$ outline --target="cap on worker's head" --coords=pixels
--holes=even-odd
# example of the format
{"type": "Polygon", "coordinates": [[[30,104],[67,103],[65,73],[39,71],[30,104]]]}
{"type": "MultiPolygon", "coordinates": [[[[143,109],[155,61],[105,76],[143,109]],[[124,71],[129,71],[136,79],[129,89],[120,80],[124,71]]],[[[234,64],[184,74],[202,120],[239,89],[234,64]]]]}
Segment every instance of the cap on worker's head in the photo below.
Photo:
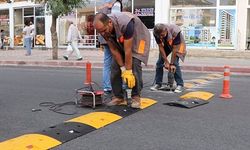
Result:
{"type": "Polygon", "coordinates": [[[104,0],[104,3],[108,3],[112,2],[112,0],[104,0]]]}

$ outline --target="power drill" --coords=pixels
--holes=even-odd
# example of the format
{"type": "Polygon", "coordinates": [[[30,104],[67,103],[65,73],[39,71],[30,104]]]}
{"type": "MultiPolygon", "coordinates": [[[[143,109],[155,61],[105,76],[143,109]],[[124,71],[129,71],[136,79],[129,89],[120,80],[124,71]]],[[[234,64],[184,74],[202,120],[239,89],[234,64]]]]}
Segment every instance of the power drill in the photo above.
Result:
{"type": "Polygon", "coordinates": [[[168,83],[170,90],[171,91],[175,90],[173,89],[174,79],[174,73],[170,71],[168,71],[168,83]]]}
{"type": "Polygon", "coordinates": [[[127,105],[130,106],[131,106],[132,100],[132,89],[128,87],[129,86],[125,83],[123,83],[123,87],[124,99],[125,100],[127,101],[127,105]]]}

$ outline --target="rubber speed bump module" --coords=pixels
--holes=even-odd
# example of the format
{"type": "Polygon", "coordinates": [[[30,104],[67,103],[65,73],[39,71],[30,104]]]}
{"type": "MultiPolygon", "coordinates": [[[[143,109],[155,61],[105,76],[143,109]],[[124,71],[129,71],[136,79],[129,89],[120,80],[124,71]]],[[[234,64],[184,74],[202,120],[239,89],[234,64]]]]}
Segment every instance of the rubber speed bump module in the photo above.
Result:
{"type": "Polygon", "coordinates": [[[145,98],[141,98],[141,105],[140,109],[135,109],[124,105],[108,107],[98,111],[89,113],[69,120],[62,123],[47,128],[40,131],[29,134],[22,135],[18,137],[4,141],[0,143],[0,149],[3,150],[43,150],[50,149],[81,136],[85,135],[100,128],[104,127],[121,119],[125,117],[135,113],[152,105],[158,102],[151,99],[145,98]]]}
{"type": "Polygon", "coordinates": [[[181,96],[179,100],[171,101],[163,104],[165,105],[181,107],[186,108],[191,108],[203,105],[209,103],[209,99],[213,97],[214,95],[214,94],[207,92],[202,91],[199,91],[195,92],[190,92],[182,96],[181,96]]]}

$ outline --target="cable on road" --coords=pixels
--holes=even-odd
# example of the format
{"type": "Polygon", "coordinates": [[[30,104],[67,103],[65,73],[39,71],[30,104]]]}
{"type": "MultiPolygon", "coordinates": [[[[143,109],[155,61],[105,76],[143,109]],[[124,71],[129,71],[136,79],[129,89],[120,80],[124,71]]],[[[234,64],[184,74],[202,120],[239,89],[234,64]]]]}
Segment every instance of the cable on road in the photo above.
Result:
{"type": "Polygon", "coordinates": [[[76,112],[70,113],[62,112],[62,107],[68,105],[76,105],[74,101],[68,101],[70,102],[58,103],[57,104],[53,102],[43,102],[39,104],[39,106],[44,107],[50,107],[48,108],[50,111],[54,111],[53,112],[65,115],[73,115],[78,113],[76,112]]]}

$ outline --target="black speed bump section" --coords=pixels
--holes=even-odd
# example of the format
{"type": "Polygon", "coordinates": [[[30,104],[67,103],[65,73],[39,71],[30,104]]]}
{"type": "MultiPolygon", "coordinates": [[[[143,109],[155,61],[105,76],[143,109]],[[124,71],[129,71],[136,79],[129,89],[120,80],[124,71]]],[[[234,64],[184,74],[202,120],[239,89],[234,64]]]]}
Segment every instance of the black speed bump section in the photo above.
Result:
{"type": "Polygon", "coordinates": [[[130,115],[139,111],[141,109],[134,109],[130,107],[128,107],[125,105],[121,105],[119,106],[115,106],[109,107],[108,111],[107,109],[108,112],[116,114],[124,118],[125,117],[129,116],[130,115]]]}
{"type": "Polygon", "coordinates": [[[41,131],[36,133],[46,135],[64,143],[71,140],[83,135],[84,135],[95,130],[97,130],[96,129],[92,127],[85,124],[74,122],[65,122],[54,126],[52,126],[41,131]]]}
{"type": "Polygon", "coordinates": [[[181,100],[171,101],[163,104],[165,105],[174,106],[186,108],[191,108],[195,107],[209,103],[209,101],[207,101],[196,99],[190,99],[186,100],[181,100]]]}
{"type": "Polygon", "coordinates": [[[141,105],[140,109],[136,109],[129,107],[125,106],[127,105],[113,106],[108,108],[107,110],[108,112],[116,114],[123,117],[123,118],[128,116],[141,110],[142,109],[146,108],[156,103],[157,102],[151,99],[145,98],[141,98],[141,105]]]}
{"type": "Polygon", "coordinates": [[[110,108],[108,107],[100,112],[94,112],[74,118],[65,122],[45,129],[31,134],[27,134],[11,139],[1,142],[0,145],[1,150],[28,150],[32,149],[41,150],[49,149],[57,146],[81,136],[110,124],[132,114],[137,112],[150,106],[156,103],[156,101],[151,99],[145,98],[141,98],[141,109],[133,109],[126,106],[115,106],[110,108]]]}
{"type": "Polygon", "coordinates": [[[207,92],[202,91],[199,91],[195,92],[190,92],[182,96],[181,96],[179,100],[171,101],[163,104],[165,105],[181,107],[187,108],[191,108],[195,107],[209,103],[209,99],[212,97],[213,97],[214,94],[207,92]]]}

